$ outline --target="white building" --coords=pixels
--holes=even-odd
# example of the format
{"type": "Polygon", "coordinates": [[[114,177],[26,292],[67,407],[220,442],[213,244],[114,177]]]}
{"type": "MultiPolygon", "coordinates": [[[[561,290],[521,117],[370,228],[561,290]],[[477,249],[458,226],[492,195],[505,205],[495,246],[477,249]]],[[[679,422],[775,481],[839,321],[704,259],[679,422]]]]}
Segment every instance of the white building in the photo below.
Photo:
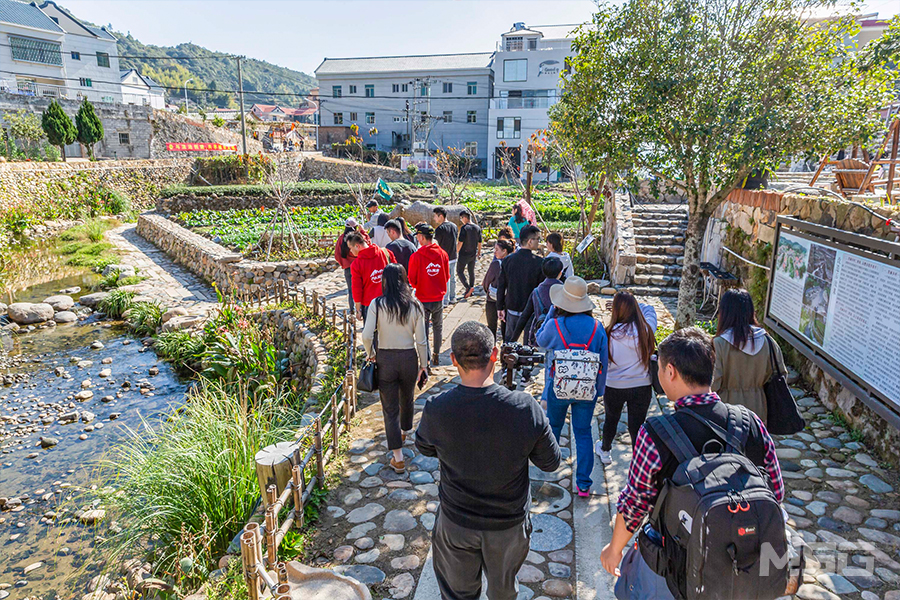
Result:
{"type": "Polygon", "coordinates": [[[504,176],[498,160],[501,155],[508,155],[512,165],[523,176],[528,144],[532,134],[549,126],[548,108],[557,102],[560,93],[559,85],[567,57],[572,55],[571,43],[574,27],[560,26],[529,28],[523,23],[516,23],[510,31],[502,35],[492,62],[494,73],[494,94],[490,102],[487,140],[490,158],[487,165],[487,178],[498,178],[504,176]]]}
{"type": "Polygon", "coordinates": [[[122,95],[117,54],[116,38],[104,29],[87,26],[49,0],[40,5],[12,0],[0,0],[0,88],[9,92],[48,97],[59,97],[77,100],[86,98],[93,102],[122,102],[122,95]]]}
{"type": "Polygon", "coordinates": [[[165,93],[162,87],[149,77],[141,75],[136,69],[129,69],[121,71],[120,76],[123,100],[125,104],[149,106],[153,108],[161,110],[165,108],[165,93]]]}

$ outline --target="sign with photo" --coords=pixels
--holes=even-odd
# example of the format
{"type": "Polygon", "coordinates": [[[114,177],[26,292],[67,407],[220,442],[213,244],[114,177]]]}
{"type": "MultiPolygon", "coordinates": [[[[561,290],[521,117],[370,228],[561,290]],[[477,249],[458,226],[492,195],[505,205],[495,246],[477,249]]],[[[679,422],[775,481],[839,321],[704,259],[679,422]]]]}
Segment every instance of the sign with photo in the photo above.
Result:
{"type": "Polygon", "coordinates": [[[860,239],[860,245],[839,243],[796,228],[787,229],[782,226],[778,230],[770,282],[767,319],[786,329],[815,353],[891,405],[893,411],[900,411],[900,263],[886,254],[867,250],[863,244],[873,238],[840,232],[849,243],[851,237],[860,239]]]}

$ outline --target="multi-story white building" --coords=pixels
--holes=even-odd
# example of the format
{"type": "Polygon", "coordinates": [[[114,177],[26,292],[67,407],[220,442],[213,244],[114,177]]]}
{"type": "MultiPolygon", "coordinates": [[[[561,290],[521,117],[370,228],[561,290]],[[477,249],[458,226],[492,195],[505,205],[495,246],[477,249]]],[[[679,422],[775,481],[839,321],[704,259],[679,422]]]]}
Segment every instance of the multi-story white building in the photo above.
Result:
{"type": "Polygon", "coordinates": [[[148,106],[160,110],[165,109],[165,93],[162,87],[149,77],[142,75],[135,69],[121,70],[120,77],[123,98],[122,102],[126,104],[148,106]]]}
{"type": "Polygon", "coordinates": [[[326,57],[315,71],[319,86],[320,143],[325,146],[332,137],[341,142],[341,128],[357,124],[365,145],[374,149],[407,153],[413,150],[421,155],[436,149],[458,148],[478,160],[475,168],[484,171],[488,156],[487,141],[489,99],[493,92],[492,52],[481,53],[332,59],[326,57]]]}
{"type": "Polygon", "coordinates": [[[85,98],[95,102],[123,102],[117,54],[116,38],[104,29],[87,26],[49,0],[40,5],[12,0],[0,0],[0,88],[6,91],[48,97],[58,97],[76,100],[85,98]]]}
{"type": "Polygon", "coordinates": [[[511,30],[501,35],[493,60],[494,95],[490,102],[488,134],[488,150],[490,158],[487,167],[487,178],[498,178],[504,175],[500,162],[500,156],[508,157],[511,168],[523,175],[529,140],[532,134],[549,126],[548,109],[558,100],[560,77],[565,67],[565,59],[572,54],[572,26],[560,26],[529,28],[523,23],[515,23],[511,30]]]}

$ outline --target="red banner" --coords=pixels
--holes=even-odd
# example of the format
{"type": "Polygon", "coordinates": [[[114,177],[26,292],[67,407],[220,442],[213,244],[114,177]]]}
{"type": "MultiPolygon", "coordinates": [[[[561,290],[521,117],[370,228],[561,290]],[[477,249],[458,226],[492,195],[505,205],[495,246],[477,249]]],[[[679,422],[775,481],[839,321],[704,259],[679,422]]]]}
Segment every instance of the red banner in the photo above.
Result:
{"type": "Polygon", "coordinates": [[[237,151],[237,145],[230,145],[215,143],[166,143],[166,151],[237,151]]]}

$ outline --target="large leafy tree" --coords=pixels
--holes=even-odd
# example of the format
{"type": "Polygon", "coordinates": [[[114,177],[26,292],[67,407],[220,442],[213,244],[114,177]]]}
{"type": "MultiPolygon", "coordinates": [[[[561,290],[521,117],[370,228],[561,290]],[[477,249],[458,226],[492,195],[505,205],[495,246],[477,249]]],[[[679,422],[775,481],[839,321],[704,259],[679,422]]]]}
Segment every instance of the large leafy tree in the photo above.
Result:
{"type": "Polygon", "coordinates": [[[88,148],[89,157],[93,160],[94,156],[93,145],[104,138],[104,130],[101,122],[99,118],[96,114],[93,106],[86,98],[82,103],[76,115],[75,121],[77,129],[77,140],[88,148]]]}
{"type": "Polygon", "coordinates": [[[64,163],[66,159],[65,146],[74,142],[77,135],[77,129],[71,119],[64,111],[58,102],[54,100],[42,114],[41,123],[43,130],[47,137],[50,144],[59,147],[64,163]]]}
{"type": "Polygon", "coordinates": [[[783,159],[795,153],[824,153],[867,138],[881,125],[874,111],[887,99],[887,78],[883,69],[875,68],[860,72],[853,48],[846,45],[857,25],[851,18],[814,21],[809,16],[833,8],[833,3],[826,0],[630,0],[619,7],[602,7],[574,43],[575,56],[570,59],[560,107],[553,113],[561,116],[555,133],[579,141],[588,157],[610,174],[624,170],[656,177],[682,192],[690,210],[676,320],[678,327],[693,323],[700,280],[699,259],[704,231],[713,212],[754,168],[774,167],[783,159]]]}

